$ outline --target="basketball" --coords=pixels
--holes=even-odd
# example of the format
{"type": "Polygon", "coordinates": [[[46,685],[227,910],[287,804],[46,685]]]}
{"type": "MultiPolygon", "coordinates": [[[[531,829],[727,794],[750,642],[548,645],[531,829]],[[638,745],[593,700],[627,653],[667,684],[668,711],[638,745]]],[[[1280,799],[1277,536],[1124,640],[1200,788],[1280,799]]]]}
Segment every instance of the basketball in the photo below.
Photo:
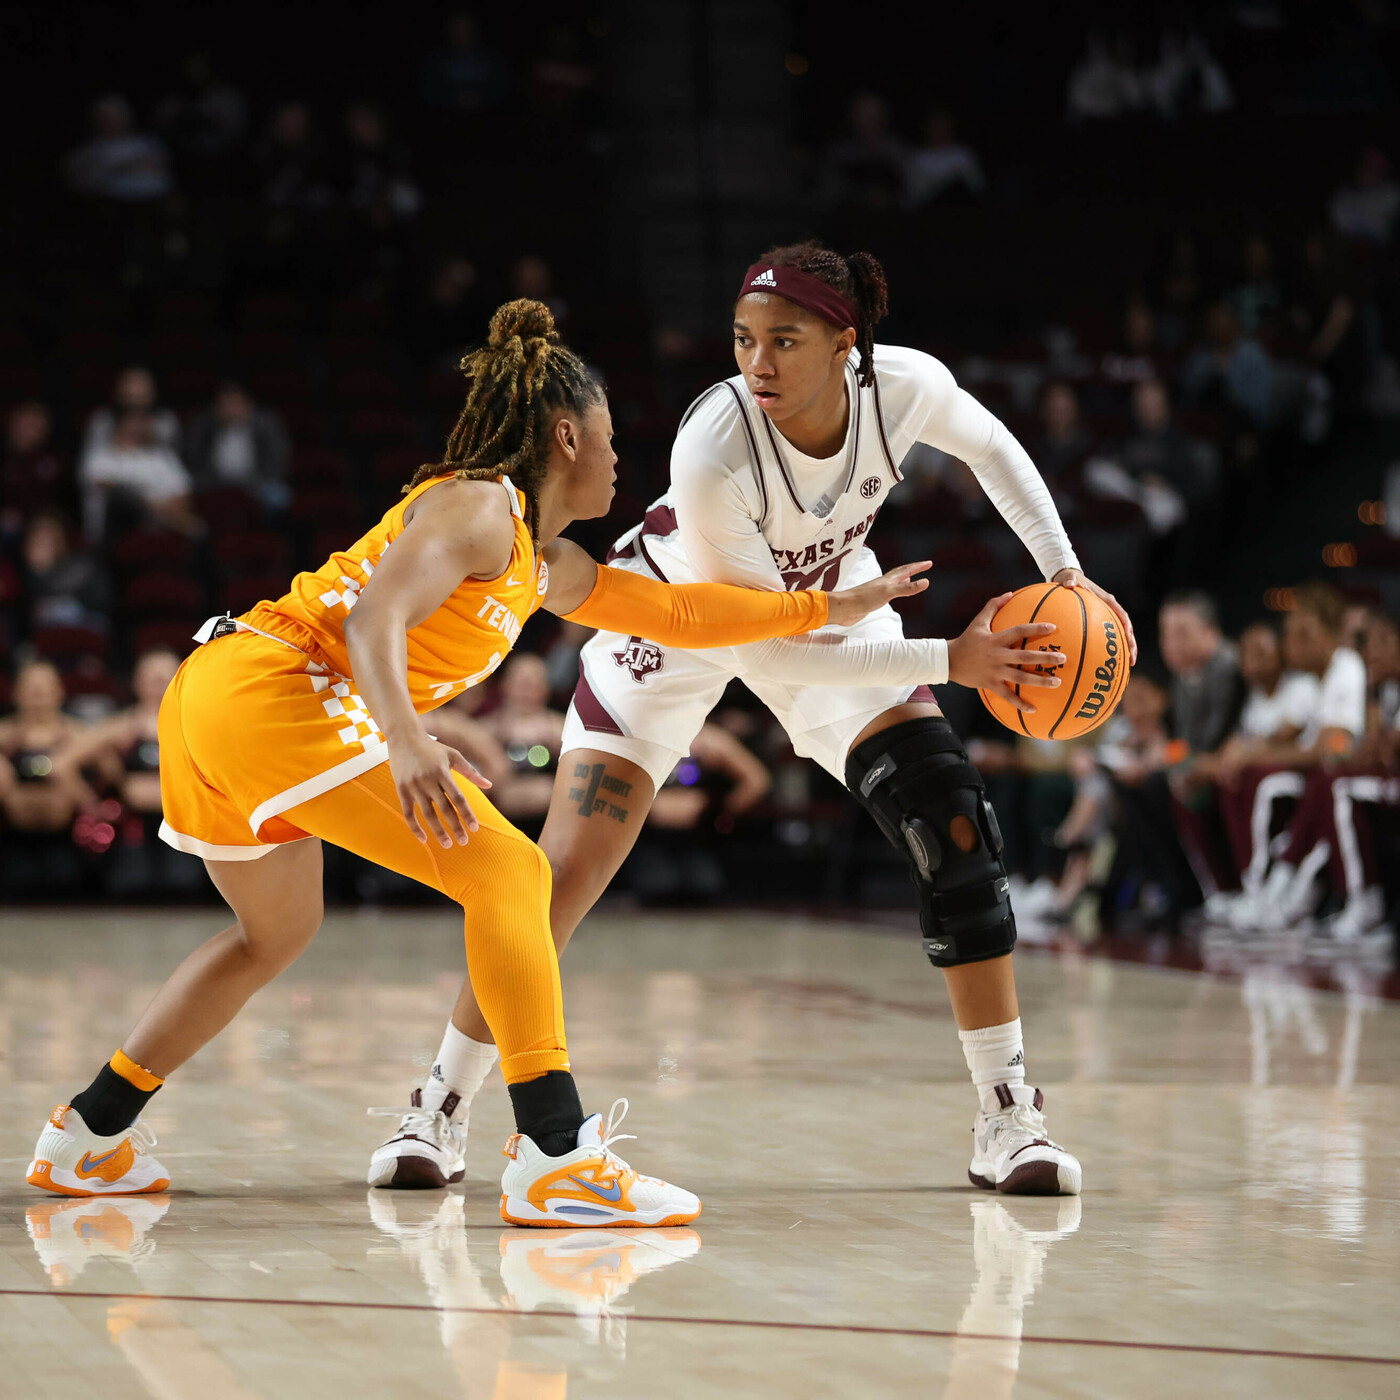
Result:
{"type": "Polygon", "coordinates": [[[1054,623],[1056,632],[1022,645],[1032,650],[1061,652],[1067,659],[1063,667],[1034,667],[1041,673],[1061,676],[1059,690],[1024,687],[1024,698],[1037,707],[1033,715],[1017,710],[1004,695],[979,689],[984,704],[1001,723],[1014,732],[1042,739],[1074,739],[1096,728],[1111,716],[1125,689],[1129,672],[1128,652],[1121,622],[1107,603],[1085,588],[1072,589],[1056,583],[1042,583],[1019,589],[997,613],[991,625],[994,632],[1025,623],[1054,623]]]}

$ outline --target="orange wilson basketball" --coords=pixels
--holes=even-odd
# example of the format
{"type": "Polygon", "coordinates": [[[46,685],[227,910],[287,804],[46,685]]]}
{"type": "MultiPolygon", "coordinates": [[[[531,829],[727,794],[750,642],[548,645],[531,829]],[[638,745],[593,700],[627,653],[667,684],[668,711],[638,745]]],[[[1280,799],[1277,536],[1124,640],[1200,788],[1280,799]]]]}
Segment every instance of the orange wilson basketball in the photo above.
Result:
{"type": "Polygon", "coordinates": [[[1033,687],[1015,688],[1036,709],[1033,715],[1018,710],[1002,695],[983,689],[978,692],[993,715],[1013,732],[1043,739],[1071,739],[1089,732],[1110,717],[1126,687],[1129,670],[1128,650],[1119,618],[1098,596],[1083,588],[1071,589],[1055,583],[1042,583],[1018,589],[991,622],[993,632],[1024,623],[1054,623],[1056,632],[1022,644],[1028,651],[1058,651],[1067,657],[1064,667],[1034,667],[1040,672],[1060,675],[1061,687],[1053,690],[1033,687]]]}

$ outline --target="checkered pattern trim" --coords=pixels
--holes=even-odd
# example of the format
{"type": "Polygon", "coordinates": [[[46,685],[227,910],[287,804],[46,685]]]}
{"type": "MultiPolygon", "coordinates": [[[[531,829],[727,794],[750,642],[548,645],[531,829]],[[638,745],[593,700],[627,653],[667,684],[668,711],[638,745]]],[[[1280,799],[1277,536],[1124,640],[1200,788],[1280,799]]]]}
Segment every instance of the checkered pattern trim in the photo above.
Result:
{"type": "Polygon", "coordinates": [[[343,746],[358,745],[367,751],[383,745],[385,741],[377,723],[369,714],[361,696],[353,690],[350,682],[329,672],[327,667],[309,660],[305,669],[311,677],[314,693],[327,693],[321,704],[327,716],[336,723],[336,731],[343,746]]]}

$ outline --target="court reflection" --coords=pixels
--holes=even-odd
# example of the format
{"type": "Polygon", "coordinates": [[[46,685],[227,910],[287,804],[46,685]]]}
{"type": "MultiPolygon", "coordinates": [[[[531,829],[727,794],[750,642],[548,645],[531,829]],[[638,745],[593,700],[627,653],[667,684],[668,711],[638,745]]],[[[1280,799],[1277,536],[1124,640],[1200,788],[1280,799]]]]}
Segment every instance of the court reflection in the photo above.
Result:
{"type": "Polygon", "coordinates": [[[465,1230],[463,1197],[453,1194],[434,1202],[383,1191],[368,1192],[369,1215],[377,1229],[395,1243],[367,1250],[370,1260],[394,1249],[413,1261],[438,1313],[442,1346],[466,1396],[489,1396],[493,1400],[564,1400],[570,1363],[599,1359],[625,1362],[627,1309],[621,1306],[638,1278],[693,1258],[701,1248],[700,1234],[689,1228],[634,1230],[465,1230]],[[520,1314],[541,1314],[538,1325],[523,1323],[520,1314]],[[571,1317],[573,1326],[561,1331],[560,1314],[571,1317]]]}
{"type": "Polygon", "coordinates": [[[1008,1400],[1014,1390],[1019,1370],[1025,1312],[1042,1282],[1045,1261],[1052,1245],[1073,1235],[1081,1226],[1082,1198],[1023,1198],[983,1197],[969,1202],[973,1218],[973,1252],[977,1275],[969,1300],[957,1325],[958,1336],[953,1340],[944,1400],[1008,1400]]]}
{"type": "MultiPolygon", "coordinates": [[[[163,1193],[153,1195],[97,1197],[75,1199],[49,1198],[27,1206],[25,1216],[29,1236],[50,1283],[58,1289],[73,1286],[91,1262],[101,1258],[130,1266],[130,1272],[115,1285],[136,1290],[141,1286],[140,1266],[155,1250],[155,1241],[147,1234],[171,1207],[171,1196],[163,1193]]],[[[113,1275],[107,1274],[101,1282],[111,1287],[113,1275]]]]}

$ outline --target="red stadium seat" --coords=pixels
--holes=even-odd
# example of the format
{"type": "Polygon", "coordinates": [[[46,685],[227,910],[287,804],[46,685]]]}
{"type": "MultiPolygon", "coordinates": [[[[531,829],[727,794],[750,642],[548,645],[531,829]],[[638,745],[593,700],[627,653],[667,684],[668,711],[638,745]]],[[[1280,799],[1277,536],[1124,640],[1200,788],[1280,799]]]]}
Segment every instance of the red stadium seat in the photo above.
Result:
{"type": "Polygon", "coordinates": [[[289,549],[287,540],[281,535],[270,531],[239,531],[221,535],[214,541],[213,552],[220,565],[228,572],[240,574],[250,573],[285,572],[289,566],[289,549]]]}
{"type": "Polygon", "coordinates": [[[384,371],[369,367],[361,367],[347,371],[336,378],[334,389],[336,398],[348,407],[381,405],[386,407],[396,405],[400,398],[400,387],[396,379],[384,371]]]}
{"type": "Polygon", "coordinates": [[[172,532],[142,529],[125,535],[111,548],[110,558],[114,567],[124,574],[162,570],[177,572],[191,567],[195,556],[194,543],[186,537],[172,532]]]}
{"type": "Polygon", "coordinates": [[[137,575],[127,585],[121,595],[121,612],[124,617],[145,620],[177,620],[194,616],[205,608],[203,589],[194,580],[182,575],[157,572],[137,575]]]}
{"type": "Polygon", "coordinates": [[[266,520],[266,510],[256,498],[237,488],[227,487],[214,489],[197,496],[195,510],[206,522],[213,536],[260,529],[266,520]]]}
{"type": "Polygon", "coordinates": [[[309,444],[298,446],[293,454],[290,473],[292,485],[297,491],[334,489],[348,486],[352,479],[352,469],[344,455],[330,448],[309,444]]]}
{"type": "Polygon", "coordinates": [[[64,669],[84,656],[105,660],[109,652],[110,640],[106,632],[95,628],[79,626],[53,627],[36,630],[31,639],[35,651],[64,669]]]}
{"type": "Polygon", "coordinates": [[[235,350],[240,360],[248,366],[268,367],[274,365],[296,364],[299,359],[298,343],[296,337],[286,331],[273,329],[252,329],[243,331],[236,339],[235,350]]]}
{"type": "Polygon", "coordinates": [[[311,525],[317,530],[337,530],[342,532],[342,547],[352,542],[369,522],[365,518],[366,514],[357,496],[347,491],[300,493],[294,500],[291,512],[293,519],[311,525]]]}
{"type": "Polygon", "coordinates": [[[219,610],[238,615],[249,610],[262,601],[274,601],[286,594],[291,575],[288,570],[275,572],[241,573],[233,576],[224,585],[219,596],[219,610]]]}
{"type": "Polygon", "coordinates": [[[182,658],[189,655],[194,648],[193,633],[197,628],[186,622],[157,622],[144,623],[136,629],[134,636],[134,649],[138,655],[151,650],[166,649],[173,651],[182,658]]]}
{"type": "Polygon", "coordinates": [[[265,293],[249,297],[244,304],[241,319],[242,326],[248,330],[271,330],[286,331],[300,326],[305,314],[303,302],[295,296],[279,294],[265,293]]]}
{"type": "Polygon", "coordinates": [[[254,398],[279,406],[307,404],[314,399],[314,387],[308,374],[296,365],[283,364],[253,368],[246,377],[247,388],[254,398]]]}
{"type": "Polygon", "coordinates": [[[283,422],[296,447],[323,444],[327,435],[327,416],[319,410],[303,405],[287,405],[281,407],[280,411],[283,422]]]}
{"type": "Polygon", "coordinates": [[[350,437],[355,442],[374,447],[384,447],[398,443],[408,443],[415,435],[415,424],[412,415],[392,408],[362,408],[350,413],[347,425],[350,437]]]}
{"type": "Polygon", "coordinates": [[[416,444],[389,448],[377,455],[371,468],[376,483],[389,486],[405,485],[420,466],[433,460],[434,454],[416,444]]]}

